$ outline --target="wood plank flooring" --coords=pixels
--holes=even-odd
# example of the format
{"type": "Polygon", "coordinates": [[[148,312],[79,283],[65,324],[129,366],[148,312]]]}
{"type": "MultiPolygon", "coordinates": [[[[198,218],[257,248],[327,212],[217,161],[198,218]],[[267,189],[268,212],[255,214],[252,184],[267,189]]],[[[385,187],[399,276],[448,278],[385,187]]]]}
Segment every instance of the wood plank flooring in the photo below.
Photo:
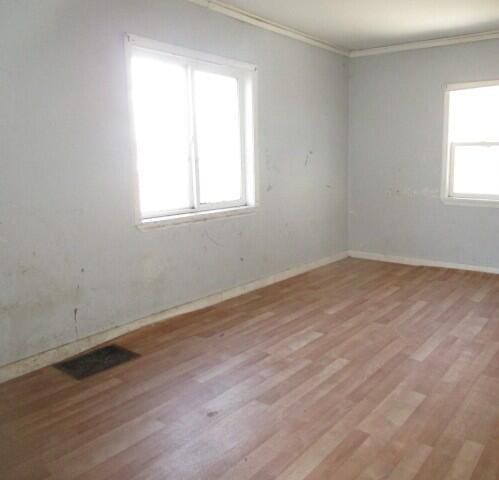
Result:
{"type": "Polygon", "coordinates": [[[139,359],[78,382],[51,367],[0,385],[0,479],[88,479],[315,480],[322,479],[347,480],[490,480],[499,478],[499,276],[435,268],[406,266],[354,259],[346,259],[263,289],[122,337],[116,343],[142,354],[139,359]]]}

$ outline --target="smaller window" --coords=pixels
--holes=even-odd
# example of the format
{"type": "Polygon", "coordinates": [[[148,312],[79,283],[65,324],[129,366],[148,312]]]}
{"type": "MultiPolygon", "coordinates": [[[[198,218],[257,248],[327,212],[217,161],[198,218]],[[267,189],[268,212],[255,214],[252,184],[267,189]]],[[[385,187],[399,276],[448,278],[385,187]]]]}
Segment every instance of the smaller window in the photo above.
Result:
{"type": "Polygon", "coordinates": [[[499,206],[499,81],[453,85],[449,86],[446,93],[446,135],[444,143],[444,173],[442,191],[443,200],[448,203],[499,206]]]}
{"type": "Polygon", "coordinates": [[[162,44],[133,36],[128,36],[128,58],[129,78],[138,183],[139,211],[139,225],[147,227],[242,213],[256,205],[254,136],[254,87],[256,71],[254,66],[162,44]]]}

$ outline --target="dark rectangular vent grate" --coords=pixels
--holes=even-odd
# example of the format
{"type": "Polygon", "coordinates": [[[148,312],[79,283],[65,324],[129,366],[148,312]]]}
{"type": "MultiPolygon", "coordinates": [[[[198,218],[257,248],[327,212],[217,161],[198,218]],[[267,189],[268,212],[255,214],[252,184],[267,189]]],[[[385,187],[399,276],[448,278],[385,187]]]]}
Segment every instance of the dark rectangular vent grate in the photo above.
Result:
{"type": "Polygon", "coordinates": [[[138,357],[140,355],[117,345],[109,345],[83,354],[81,355],[54,365],[54,367],[78,380],[82,379],[109,369],[138,357]]]}

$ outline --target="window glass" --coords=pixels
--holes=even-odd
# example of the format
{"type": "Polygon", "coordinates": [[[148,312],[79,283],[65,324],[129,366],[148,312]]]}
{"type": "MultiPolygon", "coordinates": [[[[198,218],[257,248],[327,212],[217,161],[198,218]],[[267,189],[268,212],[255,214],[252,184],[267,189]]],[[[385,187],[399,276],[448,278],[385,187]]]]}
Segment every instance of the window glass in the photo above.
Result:
{"type": "Polygon", "coordinates": [[[499,145],[495,146],[463,146],[455,147],[453,173],[454,173],[453,188],[453,194],[470,194],[493,195],[499,195],[499,145]]]}
{"type": "Polygon", "coordinates": [[[197,145],[199,168],[200,203],[211,203],[233,201],[241,198],[241,155],[240,122],[238,87],[237,79],[233,77],[201,71],[194,71],[194,93],[197,145]]]}
{"type": "Polygon", "coordinates": [[[163,212],[189,208],[191,204],[191,179],[189,155],[189,137],[187,79],[186,68],[153,56],[143,55],[133,55],[131,63],[132,89],[132,99],[134,116],[141,214],[146,218],[163,212]]]}

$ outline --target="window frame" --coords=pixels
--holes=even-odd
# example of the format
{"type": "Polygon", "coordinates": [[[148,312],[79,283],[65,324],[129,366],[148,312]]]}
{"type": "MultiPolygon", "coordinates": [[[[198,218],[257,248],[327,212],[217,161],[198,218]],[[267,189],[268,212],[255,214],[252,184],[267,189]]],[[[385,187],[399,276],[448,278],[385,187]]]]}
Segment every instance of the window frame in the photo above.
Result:
{"type": "Polygon", "coordinates": [[[255,65],[164,43],[131,34],[125,34],[125,45],[127,69],[129,112],[133,155],[135,166],[135,208],[136,226],[142,230],[189,222],[252,213],[257,209],[258,185],[257,186],[256,108],[257,69],[255,65]],[[146,216],[142,215],[140,204],[140,196],[138,162],[131,88],[132,84],[131,69],[132,52],[136,49],[145,51],[153,56],[168,57],[174,63],[180,64],[186,68],[189,107],[189,155],[191,190],[191,207],[172,210],[162,210],[146,216]],[[195,106],[193,101],[194,93],[193,75],[195,70],[213,73],[221,73],[235,78],[237,82],[239,106],[241,162],[241,197],[237,200],[212,203],[200,203],[199,162],[197,152],[195,106]]]}
{"type": "Polygon", "coordinates": [[[454,166],[455,146],[486,146],[499,145],[499,142],[449,142],[449,125],[450,93],[454,91],[492,86],[499,86],[499,79],[497,80],[492,80],[458,83],[452,83],[445,85],[444,102],[443,154],[441,196],[442,202],[448,205],[465,206],[492,207],[499,208],[499,195],[479,194],[457,194],[453,191],[453,187],[454,175],[453,177],[454,166]]]}

